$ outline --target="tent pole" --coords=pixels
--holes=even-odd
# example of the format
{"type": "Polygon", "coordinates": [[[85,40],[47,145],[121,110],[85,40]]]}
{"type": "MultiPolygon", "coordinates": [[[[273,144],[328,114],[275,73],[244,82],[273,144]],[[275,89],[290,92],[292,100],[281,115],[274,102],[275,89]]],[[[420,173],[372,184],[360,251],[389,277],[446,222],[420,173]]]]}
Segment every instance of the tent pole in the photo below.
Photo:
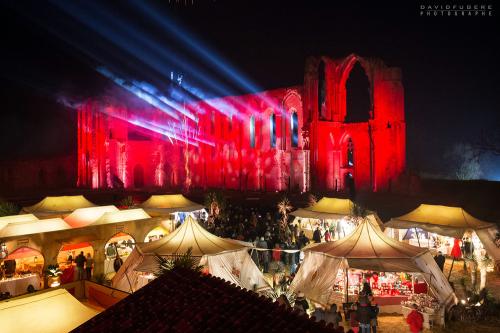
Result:
{"type": "Polygon", "coordinates": [[[448,276],[448,282],[450,279],[451,273],[453,269],[453,266],[455,259],[454,255],[453,257],[451,266],[448,276]]]}
{"type": "Polygon", "coordinates": [[[417,228],[414,228],[414,230],[416,234],[417,239],[419,247],[421,247],[419,236],[417,230],[417,228]]]}

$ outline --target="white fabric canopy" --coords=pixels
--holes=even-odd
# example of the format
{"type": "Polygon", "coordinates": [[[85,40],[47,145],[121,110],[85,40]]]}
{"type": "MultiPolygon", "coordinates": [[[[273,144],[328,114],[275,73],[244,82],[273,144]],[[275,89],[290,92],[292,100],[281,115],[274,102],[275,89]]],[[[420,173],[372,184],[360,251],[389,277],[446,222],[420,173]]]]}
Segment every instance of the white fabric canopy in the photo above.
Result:
{"type": "Polygon", "coordinates": [[[0,238],[14,237],[19,236],[35,234],[39,233],[57,231],[71,229],[71,226],[66,223],[63,219],[59,218],[51,218],[53,219],[48,219],[28,221],[24,222],[12,223],[7,224],[4,228],[0,229],[0,238]]]}
{"type": "Polygon", "coordinates": [[[305,258],[291,285],[291,290],[297,293],[302,292],[309,298],[326,305],[333,290],[333,283],[339,269],[345,267],[382,272],[401,272],[422,273],[440,301],[448,306],[456,300],[452,288],[435,262],[427,249],[412,246],[395,240],[386,236],[382,231],[373,217],[368,217],[361,223],[351,235],[338,241],[322,243],[304,249],[305,258]]]}
{"type": "Polygon", "coordinates": [[[126,291],[135,291],[138,286],[139,272],[152,273],[157,271],[156,255],[168,257],[186,253],[191,247],[192,256],[200,259],[200,264],[207,266],[210,274],[217,276],[246,288],[260,290],[269,288],[260,271],[248,254],[248,250],[253,244],[218,237],[208,232],[189,216],[182,225],[172,233],[161,239],[153,242],[136,244],[135,248],[116,274],[113,279],[113,287],[126,291]]]}
{"type": "Polygon", "coordinates": [[[203,205],[198,204],[191,201],[186,198],[181,194],[174,194],[170,195],[153,195],[147,200],[141,204],[139,206],[145,210],[149,214],[153,216],[163,216],[178,212],[192,212],[200,210],[204,208],[203,205]]]}
{"type": "Polygon", "coordinates": [[[39,219],[34,215],[32,214],[23,214],[21,215],[13,215],[0,217],[0,229],[4,228],[7,224],[12,223],[16,223],[34,221],[39,219]]]}
{"type": "Polygon", "coordinates": [[[79,208],[84,208],[96,206],[92,202],[88,201],[83,195],[77,195],[75,196],[68,196],[46,197],[41,201],[34,205],[22,208],[21,213],[31,213],[41,218],[58,217],[63,217],[69,214],[73,211],[79,208]]]}
{"type": "Polygon", "coordinates": [[[475,231],[494,227],[494,224],[477,219],[460,207],[453,207],[438,205],[432,205],[422,204],[418,207],[409,213],[392,219],[384,225],[386,227],[400,229],[404,229],[417,228],[442,235],[457,238],[462,238],[465,231],[470,230],[475,231]]]}
{"type": "Polygon", "coordinates": [[[290,214],[294,216],[303,218],[324,219],[338,219],[343,217],[352,215],[353,211],[354,205],[352,201],[348,199],[343,199],[323,197],[314,205],[310,207],[299,209],[290,213],[290,214]]]}
{"type": "Polygon", "coordinates": [[[97,225],[109,224],[130,221],[145,219],[151,218],[151,216],[146,213],[143,209],[126,209],[124,210],[108,212],[104,213],[101,217],[91,224],[92,226],[97,225]]]}
{"type": "Polygon", "coordinates": [[[65,289],[58,289],[30,296],[0,302],[0,317],[1,333],[8,333],[31,332],[44,333],[64,333],[69,332],[98,314],[98,312],[82,304],[76,299],[65,289]]]}
{"type": "Polygon", "coordinates": [[[95,222],[102,217],[105,213],[114,212],[119,212],[118,208],[112,205],[107,206],[101,206],[77,209],[69,215],[63,219],[74,228],[83,227],[87,226],[95,222]]]}

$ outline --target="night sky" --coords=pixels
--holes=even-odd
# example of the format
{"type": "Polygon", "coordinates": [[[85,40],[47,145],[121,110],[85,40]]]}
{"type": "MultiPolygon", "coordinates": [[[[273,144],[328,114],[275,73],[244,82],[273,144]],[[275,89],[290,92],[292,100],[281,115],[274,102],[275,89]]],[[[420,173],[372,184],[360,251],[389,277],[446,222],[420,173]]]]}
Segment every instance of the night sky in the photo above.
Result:
{"type": "MultiPolygon", "coordinates": [[[[343,57],[351,53],[383,59],[388,66],[402,67],[407,128],[407,158],[409,168],[426,174],[441,175],[450,174],[452,167],[446,157],[453,145],[460,142],[475,142],[482,133],[500,132],[500,114],[497,100],[500,89],[498,73],[500,19],[495,9],[492,17],[420,17],[419,3],[363,5],[358,2],[341,5],[334,1],[263,1],[205,0],[165,1],[152,4],[158,14],[184,31],[188,31],[241,73],[254,89],[238,87],[230,77],[214,69],[201,54],[190,49],[184,42],[144,15],[131,3],[124,1],[111,5],[107,2],[84,2],[63,6],[61,2],[3,2],[0,21],[3,46],[1,56],[1,88],[2,100],[0,126],[0,159],[24,158],[65,154],[76,150],[76,126],[75,112],[56,100],[64,98],[73,101],[102,96],[112,91],[114,84],[95,71],[95,67],[103,65],[127,78],[147,81],[159,87],[167,86],[168,78],[165,71],[157,71],[158,67],[184,73],[184,81],[206,92],[207,96],[220,95],[209,85],[203,84],[189,71],[179,69],[179,59],[194,71],[195,66],[207,72],[211,78],[226,85],[233,94],[302,84],[306,57],[313,55],[343,57]],[[130,31],[160,47],[170,50],[172,58],[144,49],[135,49],[133,43],[124,48],[134,36],[130,31]],[[106,14],[124,23],[129,33],[112,33],[113,39],[101,33],[114,25],[106,14]]],[[[500,180],[500,161],[485,157],[480,162],[485,178],[500,180]]]]}

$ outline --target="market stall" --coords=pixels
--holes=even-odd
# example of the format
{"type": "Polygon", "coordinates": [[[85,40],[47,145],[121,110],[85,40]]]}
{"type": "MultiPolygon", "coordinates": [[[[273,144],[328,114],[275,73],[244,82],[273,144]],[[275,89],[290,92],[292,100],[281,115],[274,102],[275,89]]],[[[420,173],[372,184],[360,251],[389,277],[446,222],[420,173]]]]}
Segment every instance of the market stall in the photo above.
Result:
{"type": "Polygon", "coordinates": [[[242,287],[252,290],[263,291],[270,288],[260,271],[251,258],[247,251],[253,246],[248,243],[220,238],[208,232],[192,218],[188,217],[180,227],[165,237],[153,242],[138,244],[112,280],[113,287],[124,291],[135,291],[152,279],[158,268],[156,255],[168,258],[185,253],[191,248],[193,258],[198,259],[201,266],[204,266],[204,270],[213,275],[224,279],[242,287]]]}
{"type": "Polygon", "coordinates": [[[130,235],[123,232],[119,232],[112,237],[105,245],[105,252],[106,258],[104,262],[104,274],[109,277],[116,272],[115,265],[117,269],[120,266],[116,266],[116,259],[121,259],[122,263],[126,261],[129,256],[133,251],[136,245],[135,239],[130,235]]]}
{"type": "Polygon", "coordinates": [[[357,218],[353,216],[354,203],[348,199],[344,199],[324,197],[312,206],[294,211],[289,214],[295,216],[293,223],[299,226],[300,230],[304,232],[309,239],[312,239],[314,230],[319,228],[323,236],[328,229],[332,240],[340,239],[350,234],[355,228],[358,222],[357,218]]]}
{"type": "Polygon", "coordinates": [[[8,255],[2,262],[0,266],[0,292],[4,293],[8,292],[11,296],[15,296],[27,293],[30,285],[36,290],[41,288],[41,277],[44,263],[44,259],[41,253],[34,249],[27,247],[20,247],[8,255]]]}
{"type": "Polygon", "coordinates": [[[23,207],[20,213],[25,214],[33,214],[39,218],[53,218],[58,217],[62,218],[70,214],[75,210],[79,208],[84,208],[96,206],[92,202],[88,201],[83,195],[77,195],[75,196],[65,196],[47,197],[35,204],[31,206],[23,207]]]}
{"type": "Polygon", "coordinates": [[[139,205],[142,208],[150,215],[154,217],[164,217],[168,218],[172,221],[174,226],[179,223],[182,223],[187,216],[191,216],[196,219],[201,220],[201,219],[205,220],[207,217],[207,213],[204,206],[193,202],[186,198],[181,194],[172,194],[170,195],[153,195],[146,201],[139,205]]]}
{"type": "Polygon", "coordinates": [[[401,302],[406,300],[415,293],[415,285],[419,286],[421,291],[427,292],[437,299],[441,307],[447,308],[456,302],[456,298],[451,287],[428,250],[402,243],[386,236],[380,228],[374,216],[371,215],[364,219],[351,235],[338,241],[318,244],[305,249],[305,259],[291,285],[291,290],[296,293],[304,293],[306,297],[317,303],[325,305],[334,303],[338,304],[355,301],[361,292],[364,283],[370,285],[372,292],[379,303],[381,312],[401,312],[401,302]],[[422,288],[420,283],[425,281],[428,288],[422,288]]]}
{"type": "Polygon", "coordinates": [[[440,251],[444,254],[450,255],[456,241],[462,241],[461,247],[467,257],[473,255],[480,257],[483,250],[498,263],[500,262],[500,248],[494,243],[497,227],[493,224],[477,219],[459,207],[450,207],[446,206],[421,204],[419,207],[405,215],[391,219],[386,225],[386,232],[391,236],[397,239],[407,239],[411,245],[426,247],[435,251],[440,251]]]}

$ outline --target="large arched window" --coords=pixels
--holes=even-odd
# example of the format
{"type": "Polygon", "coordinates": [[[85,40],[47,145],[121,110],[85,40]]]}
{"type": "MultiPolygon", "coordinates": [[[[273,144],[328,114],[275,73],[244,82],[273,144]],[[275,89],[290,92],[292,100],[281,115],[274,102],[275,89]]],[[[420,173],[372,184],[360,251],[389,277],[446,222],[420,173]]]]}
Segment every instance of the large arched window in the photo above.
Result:
{"type": "Polygon", "coordinates": [[[291,115],[291,143],[292,147],[298,147],[298,116],[296,112],[293,112],[291,115]]]}
{"type": "Polygon", "coordinates": [[[346,88],[346,113],[345,122],[351,123],[356,122],[364,122],[370,119],[371,104],[370,91],[370,83],[365,71],[360,63],[356,63],[351,70],[345,86],[346,88]]]}
{"type": "Polygon", "coordinates": [[[276,117],[274,113],[270,115],[270,144],[271,148],[275,148],[276,146],[276,117]]]}
{"type": "Polygon", "coordinates": [[[347,142],[347,165],[351,167],[354,166],[354,148],[353,143],[351,138],[349,138],[347,142]]]}
{"type": "Polygon", "coordinates": [[[249,130],[250,134],[250,146],[251,148],[255,148],[255,118],[256,117],[252,116],[250,118],[249,130]]]}

